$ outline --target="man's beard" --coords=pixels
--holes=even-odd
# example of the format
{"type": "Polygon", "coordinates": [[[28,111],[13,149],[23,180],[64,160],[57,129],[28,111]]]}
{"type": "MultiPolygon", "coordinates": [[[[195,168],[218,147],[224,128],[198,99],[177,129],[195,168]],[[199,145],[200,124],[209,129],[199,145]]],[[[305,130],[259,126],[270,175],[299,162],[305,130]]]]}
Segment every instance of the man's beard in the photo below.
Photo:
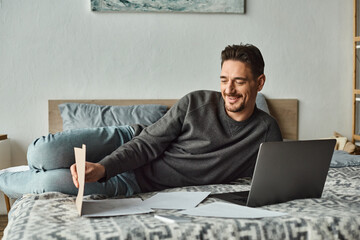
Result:
{"type": "Polygon", "coordinates": [[[234,106],[231,106],[225,105],[226,110],[230,112],[240,112],[244,110],[245,109],[245,105],[244,103],[240,103],[242,104],[238,107],[234,106]]]}
{"type": "MultiPolygon", "coordinates": [[[[227,103],[225,103],[225,107],[227,111],[232,112],[240,112],[244,110],[245,108],[245,103],[243,97],[244,96],[235,96],[237,97],[241,100],[243,101],[239,103],[241,104],[239,106],[238,103],[233,104],[227,103]]],[[[225,95],[227,97],[232,95],[225,95]]]]}

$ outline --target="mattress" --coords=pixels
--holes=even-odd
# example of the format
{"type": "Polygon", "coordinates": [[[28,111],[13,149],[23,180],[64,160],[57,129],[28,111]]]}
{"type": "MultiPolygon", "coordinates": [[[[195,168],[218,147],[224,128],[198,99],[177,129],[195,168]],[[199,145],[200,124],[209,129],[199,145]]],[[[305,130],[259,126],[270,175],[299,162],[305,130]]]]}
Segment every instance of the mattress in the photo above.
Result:
{"type": "MultiPolygon", "coordinates": [[[[124,216],[95,218],[78,217],[75,205],[75,197],[55,192],[40,194],[33,194],[25,195],[14,203],[9,214],[9,222],[5,230],[3,239],[138,239],[360,239],[360,166],[354,167],[330,168],[321,199],[302,199],[261,207],[264,209],[289,213],[286,216],[256,219],[233,219],[202,217],[193,217],[191,222],[169,224],[155,218],[154,213],[124,216]]],[[[223,184],[185,187],[169,189],[165,191],[209,191],[213,193],[218,193],[248,190],[251,182],[245,178],[237,181],[229,184],[223,184]]],[[[178,214],[176,210],[157,210],[155,214],[166,213],[178,214]]],[[[144,200],[153,196],[155,192],[137,195],[144,200]]],[[[200,204],[206,204],[220,200],[209,197],[200,204]]],[[[101,195],[86,196],[91,199],[104,199],[101,195]]]]}

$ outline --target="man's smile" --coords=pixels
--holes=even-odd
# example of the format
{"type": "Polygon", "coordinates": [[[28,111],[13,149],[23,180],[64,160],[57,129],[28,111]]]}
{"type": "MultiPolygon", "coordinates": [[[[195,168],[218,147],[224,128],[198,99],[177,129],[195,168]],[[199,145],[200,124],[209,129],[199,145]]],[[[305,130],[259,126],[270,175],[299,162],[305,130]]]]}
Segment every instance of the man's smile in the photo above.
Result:
{"type": "Polygon", "coordinates": [[[226,95],[226,99],[228,100],[228,103],[232,104],[237,102],[241,97],[242,96],[236,95],[238,96],[232,95],[226,95]]]}

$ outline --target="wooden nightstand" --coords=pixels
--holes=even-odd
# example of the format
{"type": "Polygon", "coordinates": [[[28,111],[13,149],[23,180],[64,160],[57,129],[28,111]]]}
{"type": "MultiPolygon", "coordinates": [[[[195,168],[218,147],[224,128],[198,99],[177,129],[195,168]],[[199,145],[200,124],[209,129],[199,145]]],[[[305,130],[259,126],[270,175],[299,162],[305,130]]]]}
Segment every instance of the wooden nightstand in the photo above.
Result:
{"type": "MultiPolygon", "coordinates": [[[[11,155],[10,144],[10,140],[8,139],[6,134],[0,134],[0,169],[4,169],[10,167],[11,165],[11,155]]],[[[7,212],[9,212],[10,208],[10,201],[8,197],[4,194],[4,197],[6,205],[7,212]]]]}

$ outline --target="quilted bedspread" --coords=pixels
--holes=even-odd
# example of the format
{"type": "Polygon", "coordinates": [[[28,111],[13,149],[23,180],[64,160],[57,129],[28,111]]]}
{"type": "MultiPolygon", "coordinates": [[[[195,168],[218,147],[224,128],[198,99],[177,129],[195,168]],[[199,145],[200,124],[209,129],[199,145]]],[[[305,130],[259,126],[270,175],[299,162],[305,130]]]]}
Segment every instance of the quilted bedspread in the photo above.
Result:
{"type": "MultiPolygon", "coordinates": [[[[87,218],[78,216],[75,206],[75,197],[59,193],[48,193],[37,195],[27,195],[17,200],[13,205],[9,217],[9,223],[5,230],[3,239],[7,240],[12,239],[360,239],[360,167],[346,167],[342,168],[330,168],[323,194],[322,199],[303,199],[262,207],[264,209],[285,212],[289,214],[281,217],[254,219],[233,219],[198,217],[192,217],[192,222],[168,224],[154,218],[154,213],[137,215],[100,218],[87,218]]],[[[230,184],[199,186],[170,189],[166,191],[209,191],[216,193],[245,190],[249,190],[249,181],[240,180],[235,183],[230,184]]],[[[200,204],[205,204],[216,201],[221,201],[210,197],[200,204]]],[[[142,199],[151,197],[154,193],[139,194],[142,199]]],[[[160,210],[155,213],[171,212],[176,215],[176,210],[160,210]]],[[[103,197],[97,195],[90,198],[98,199],[103,197]]]]}

